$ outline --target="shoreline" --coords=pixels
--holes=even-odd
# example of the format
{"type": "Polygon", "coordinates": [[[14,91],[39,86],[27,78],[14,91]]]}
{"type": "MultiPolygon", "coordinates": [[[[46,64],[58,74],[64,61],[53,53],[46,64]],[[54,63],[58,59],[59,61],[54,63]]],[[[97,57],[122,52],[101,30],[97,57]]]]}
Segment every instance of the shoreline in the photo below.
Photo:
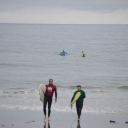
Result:
{"type": "MultiPolygon", "coordinates": [[[[119,128],[121,127],[126,128],[128,127],[128,123],[124,123],[128,121],[128,115],[106,114],[96,114],[82,113],[80,122],[77,121],[77,117],[76,119],[74,116],[78,117],[76,115],[76,113],[66,112],[55,112],[55,111],[51,113],[51,120],[50,122],[46,121],[46,128],[49,126],[49,128],[66,128],[64,127],[71,128],[86,128],[84,127],[95,128],[97,127],[102,128],[119,128]],[[111,121],[116,121],[114,122],[109,122],[111,121]]],[[[22,127],[26,128],[31,127],[31,128],[40,127],[45,127],[45,124],[43,120],[43,111],[39,111],[21,110],[0,110],[0,128],[24,128],[22,127]]]]}

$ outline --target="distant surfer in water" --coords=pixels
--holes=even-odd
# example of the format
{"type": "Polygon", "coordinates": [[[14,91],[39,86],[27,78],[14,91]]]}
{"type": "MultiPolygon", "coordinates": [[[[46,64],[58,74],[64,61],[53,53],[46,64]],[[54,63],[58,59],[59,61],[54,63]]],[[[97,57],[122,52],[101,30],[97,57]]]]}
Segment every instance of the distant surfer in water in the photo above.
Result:
{"type": "Polygon", "coordinates": [[[68,53],[63,50],[60,54],[62,56],[64,56],[68,53]]]}
{"type": "Polygon", "coordinates": [[[82,57],[85,57],[86,55],[84,51],[82,51],[82,57]]]}
{"type": "Polygon", "coordinates": [[[79,91],[81,94],[77,101],[76,102],[76,107],[78,118],[79,121],[80,119],[81,113],[83,106],[84,98],[86,98],[86,95],[84,91],[82,90],[81,89],[81,85],[77,85],[76,88],[77,86],[77,91],[75,91],[73,96],[71,100],[71,102],[72,102],[75,96],[79,91]]]}
{"type": "Polygon", "coordinates": [[[54,84],[53,86],[53,79],[49,79],[49,84],[45,85],[46,87],[45,97],[44,100],[44,104],[43,108],[44,112],[44,121],[46,121],[46,111],[47,101],[48,103],[48,121],[50,121],[50,115],[51,111],[52,99],[54,91],[55,93],[55,104],[57,101],[57,88],[54,84]]]}

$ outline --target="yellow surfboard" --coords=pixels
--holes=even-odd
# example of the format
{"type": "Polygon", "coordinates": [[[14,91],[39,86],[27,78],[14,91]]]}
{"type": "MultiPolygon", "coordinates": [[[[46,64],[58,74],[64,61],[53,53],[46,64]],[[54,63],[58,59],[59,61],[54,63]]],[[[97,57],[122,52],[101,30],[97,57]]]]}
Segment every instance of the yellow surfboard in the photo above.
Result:
{"type": "Polygon", "coordinates": [[[81,95],[81,93],[79,92],[77,92],[72,102],[71,103],[72,106],[74,102],[75,103],[81,95]]]}

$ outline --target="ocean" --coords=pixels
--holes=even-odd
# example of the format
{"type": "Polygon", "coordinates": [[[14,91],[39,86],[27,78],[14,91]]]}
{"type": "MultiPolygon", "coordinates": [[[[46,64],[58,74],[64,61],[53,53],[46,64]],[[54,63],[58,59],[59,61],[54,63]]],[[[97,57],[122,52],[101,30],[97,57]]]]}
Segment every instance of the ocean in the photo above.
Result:
{"type": "MultiPolygon", "coordinates": [[[[0,109],[17,110],[27,110],[42,111],[42,102],[40,102],[38,88],[40,84],[48,84],[49,79],[52,78],[54,81],[54,83],[57,87],[58,95],[58,99],[57,103],[52,102],[52,111],[71,112],[70,102],[77,85],[81,85],[83,90],[86,92],[86,97],[84,101],[84,106],[82,111],[85,113],[102,114],[124,114],[128,115],[128,25],[68,25],[26,24],[2,24],[1,22],[0,27],[0,109]],[[64,50],[68,53],[66,56],[60,56],[59,53],[64,50]],[[82,57],[81,51],[85,51],[87,57],[82,57]]],[[[72,109],[75,113],[75,103],[72,109]]]]}

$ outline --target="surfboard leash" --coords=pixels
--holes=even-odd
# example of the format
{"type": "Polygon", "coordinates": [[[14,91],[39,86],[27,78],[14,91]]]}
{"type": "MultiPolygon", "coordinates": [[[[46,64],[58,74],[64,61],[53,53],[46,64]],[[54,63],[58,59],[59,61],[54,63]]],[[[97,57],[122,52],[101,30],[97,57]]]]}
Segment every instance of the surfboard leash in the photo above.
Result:
{"type": "Polygon", "coordinates": [[[74,117],[74,118],[78,119],[77,118],[72,111],[73,104],[72,106],[71,104],[71,110],[72,114],[74,117]]]}
{"type": "Polygon", "coordinates": [[[73,125],[77,119],[77,118],[74,114],[72,110],[73,105],[71,105],[71,112],[75,119],[72,123],[71,126],[71,128],[73,127],[73,125]]]}
{"type": "Polygon", "coordinates": [[[72,128],[74,123],[75,123],[76,119],[72,122],[71,127],[72,128]]]}

